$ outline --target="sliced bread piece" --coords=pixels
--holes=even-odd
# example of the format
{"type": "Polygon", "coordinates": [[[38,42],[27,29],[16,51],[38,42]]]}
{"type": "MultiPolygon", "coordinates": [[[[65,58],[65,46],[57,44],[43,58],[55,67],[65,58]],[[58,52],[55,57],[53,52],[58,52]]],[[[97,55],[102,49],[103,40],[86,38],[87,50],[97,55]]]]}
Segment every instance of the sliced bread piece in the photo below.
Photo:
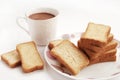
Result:
{"type": "Polygon", "coordinates": [[[104,58],[100,58],[93,60],[91,60],[89,65],[90,65],[103,62],[107,62],[116,61],[116,56],[109,56],[111,57],[107,57],[103,59],[104,58]]]}
{"type": "Polygon", "coordinates": [[[113,49],[111,50],[106,52],[96,58],[92,59],[90,59],[90,65],[93,64],[102,62],[115,61],[116,61],[116,57],[117,49],[113,49]]]}
{"type": "Polygon", "coordinates": [[[108,36],[107,44],[108,43],[112,41],[114,37],[112,33],[111,32],[108,36]]]}
{"type": "Polygon", "coordinates": [[[112,41],[108,43],[104,48],[103,46],[103,51],[108,51],[117,47],[118,43],[116,40],[112,40],[112,41]]]}
{"type": "Polygon", "coordinates": [[[38,69],[42,69],[44,65],[44,64],[41,58],[40,54],[39,54],[37,49],[35,43],[31,41],[31,42],[22,43],[17,45],[16,48],[18,52],[21,59],[22,67],[23,71],[26,72],[30,72],[34,71],[38,69]]]}
{"type": "Polygon", "coordinates": [[[95,46],[93,45],[86,45],[82,43],[81,42],[79,39],[78,43],[78,47],[82,49],[88,49],[94,52],[101,52],[110,50],[116,47],[117,47],[118,42],[115,40],[113,40],[104,46],[102,47],[95,46]]]}
{"type": "Polygon", "coordinates": [[[96,53],[88,49],[84,49],[84,50],[88,56],[90,60],[91,59],[94,59],[99,57],[100,56],[105,56],[103,55],[109,53],[113,52],[113,54],[116,53],[116,48],[113,48],[113,49],[106,51],[102,51],[97,53],[96,51],[96,53]]]}
{"type": "Polygon", "coordinates": [[[21,63],[20,58],[18,55],[17,51],[15,50],[12,51],[8,52],[1,55],[1,59],[6,63],[12,68],[17,66],[20,65],[20,61],[21,63]]]}
{"type": "Polygon", "coordinates": [[[58,45],[51,50],[51,55],[53,56],[62,64],[69,70],[70,70],[70,72],[74,75],[78,74],[80,70],[87,66],[89,64],[89,60],[87,56],[80,50],[71,42],[69,40],[65,40],[63,41],[58,45]]]}
{"type": "Polygon", "coordinates": [[[50,50],[63,41],[63,39],[60,39],[56,40],[50,41],[48,46],[50,50]]]}
{"type": "Polygon", "coordinates": [[[82,43],[86,43],[86,45],[89,44],[95,45],[101,47],[107,44],[108,39],[108,35],[110,34],[111,27],[109,26],[103,25],[101,24],[89,23],[87,27],[85,32],[84,33],[81,37],[81,41],[82,43]]]}

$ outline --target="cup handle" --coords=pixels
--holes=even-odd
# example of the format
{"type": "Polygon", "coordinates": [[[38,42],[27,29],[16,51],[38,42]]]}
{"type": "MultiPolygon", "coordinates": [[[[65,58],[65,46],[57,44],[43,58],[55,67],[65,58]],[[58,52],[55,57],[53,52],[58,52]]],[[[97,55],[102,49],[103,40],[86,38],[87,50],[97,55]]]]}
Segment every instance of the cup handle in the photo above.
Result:
{"type": "Polygon", "coordinates": [[[26,19],[25,17],[18,17],[16,20],[16,22],[21,29],[25,31],[28,35],[30,35],[29,31],[26,29],[21,25],[23,23],[20,21],[26,22],[27,24],[26,19]]]}

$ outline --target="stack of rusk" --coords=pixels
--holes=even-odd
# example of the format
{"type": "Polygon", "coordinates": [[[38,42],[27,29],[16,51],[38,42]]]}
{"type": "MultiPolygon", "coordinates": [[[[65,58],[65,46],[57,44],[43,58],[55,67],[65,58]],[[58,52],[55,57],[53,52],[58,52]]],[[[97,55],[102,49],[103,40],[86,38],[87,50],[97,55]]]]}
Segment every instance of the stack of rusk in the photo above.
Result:
{"type": "Polygon", "coordinates": [[[85,32],[82,35],[80,39],[79,41],[78,39],[78,45],[79,49],[83,50],[86,54],[88,57],[90,61],[90,64],[100,63],[101,62],[116,61],[117,46],[117,42],[118,41],[114,40],[114,37],[112,33],[110,33],[111,29],[111,27],[106,25],[101,24],[89,23],[87,27],[85,32]]]}

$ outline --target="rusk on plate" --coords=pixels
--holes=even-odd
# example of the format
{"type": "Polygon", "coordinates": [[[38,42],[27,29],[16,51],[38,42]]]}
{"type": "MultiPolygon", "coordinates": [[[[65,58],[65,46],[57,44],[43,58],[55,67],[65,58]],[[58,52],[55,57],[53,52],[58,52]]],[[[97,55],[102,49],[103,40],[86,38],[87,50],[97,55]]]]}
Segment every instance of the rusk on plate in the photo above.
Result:
{"type": "Polygon", "coordinates": [[[94,45],[101,47],[107,44],[108,40],[108,37],[110,33],[111,27],[106,25],[101,24],[89,23],[87,27],[85,32],[84,33],[81,38],[81,42],[84,43],[94,45]]]}
{"type": "Polygon", "coordinates": [[[93,64],[103,62],[116,61],[116,57],[117,49],[112,49],[112,50],[105,52],[101,55],[93,59],[90,59],[90,65],[93,64]]]}
{"type": "Polygon", "coordinates": [[[69,40],[65,40],[63,41],[52,49],[51,51],[51,55],[53,56],[62,64],[69,70],[70,70],[70,72],[74,75],[78,74],[80,70],[87,66],[89,63],[88,57],[80,50],[71,42],[69,40]]]}
{"type": "Polygon", "coordinates": [[[88,56],[88,57],[93,58],[94,58],[102,54],[102,53],[116,48],[118,43],[117,42],[116,40],[113,40],[110,42],[105,46],[101,48],[102,47],[99,47],[91,45],[90,44],[89,48],[85,48],[81,47],[83,46],[80,41],[79,39],[78,43],[78,47],[84,51],[85,51],[88,56]],[[97,52],[93,51],[96,49],[97,52]]]}
{"type": "MultiPolygon", "coordinates": [[[[82,42],[81,43],[79,39],[78,43],[78,47],[84,49],[82,48],[93,50],[91,51],[97,52],[101,50],[103,50],[101,49],[105,47],[104,46],[102,47],[97,46],[89,44],[87,44],[82,42]]],[[[106,45],[110,43],[113,39],[113,34],[109,34],[108,39],[108,41],[106,45]]]]}
{"type": "Polygon", "coordinates": [[[59,44],[63,41],[63,39],[60,39],[56,40],[50,41],[48,46],[50,50],[59,44]]]}

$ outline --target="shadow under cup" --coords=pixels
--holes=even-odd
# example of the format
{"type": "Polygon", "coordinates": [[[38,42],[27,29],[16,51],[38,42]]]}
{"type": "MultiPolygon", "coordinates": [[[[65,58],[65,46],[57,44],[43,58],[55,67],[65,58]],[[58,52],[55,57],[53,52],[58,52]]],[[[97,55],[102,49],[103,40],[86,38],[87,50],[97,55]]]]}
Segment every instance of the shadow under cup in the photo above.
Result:
{"type": "Polygon", "coordinates": [[[56,9],[48,8],[40,8],[38,9],[32,10],[26,13],[26,20],[29,26],[29,32],[32,39],[37,45],[47,45],[50,41],[55,39],[56,33],[57,23],[57,19],[58,11],[56,9]],[[44,19],[43,18],[41,19],[37,18],[37,19],[35,18],[34,20],[34,16],[35,14],[40,14],[40,16],[39,15],[38,16],[36,15],[35,17],[40,17],[41,15],[41,17],[45,17],[43,16],[46,15],[48,16],[48,18],[44,19]],[[30,18],[31,15],[33,15],[33,18],[30,18]],[[50,16],[48,15],[54,15],[51,17],[49,17],[50,16]],[[41,14],[42,12],[42,15],[41,14]]]}

